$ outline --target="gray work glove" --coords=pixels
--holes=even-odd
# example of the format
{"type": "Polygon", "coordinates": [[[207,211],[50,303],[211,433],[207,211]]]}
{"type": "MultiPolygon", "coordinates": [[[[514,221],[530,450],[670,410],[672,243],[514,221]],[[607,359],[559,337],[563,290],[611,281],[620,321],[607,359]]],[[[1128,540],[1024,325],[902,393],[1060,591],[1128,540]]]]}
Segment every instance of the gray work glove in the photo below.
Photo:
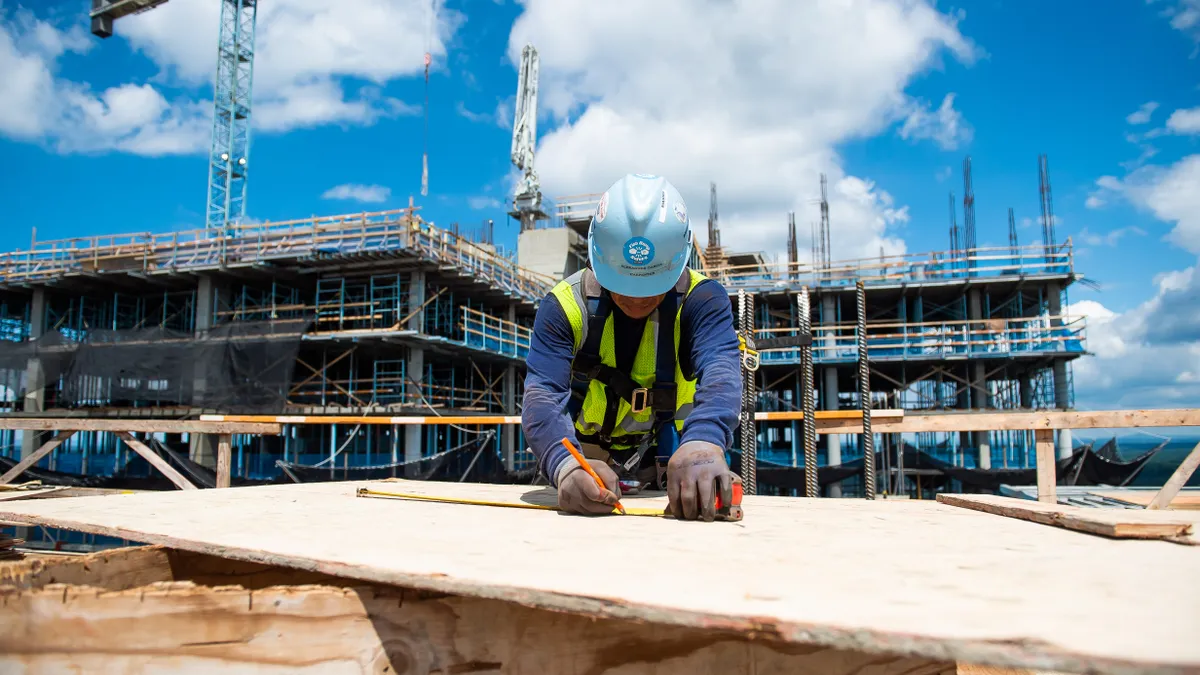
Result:
{"type": "Polygon", "coordinates": [[[601,490],[592,476],[587,473],[574,458],[568,458],[559,468],[556,479],[559,507],[564,511],[587,515],[599,515],[612,513],[619,499],[620,490],[618,478],[614,471],[602,460],[588,459],[588,463],[605,484],[607,490],[601,490]]]}
{"type": "Polygon", "coordinates": [[[716,498],[719,493],[723,505],[732,504],[734,475],[728,467],[723,450],[714,444],[702,441],[689,441],[681,445],[672,455],[667,465],[667,480],[668,504],[666,512],[679,519],[694,520],[699,517],[708,522],[714,521],[716,514],[716,498]]]}

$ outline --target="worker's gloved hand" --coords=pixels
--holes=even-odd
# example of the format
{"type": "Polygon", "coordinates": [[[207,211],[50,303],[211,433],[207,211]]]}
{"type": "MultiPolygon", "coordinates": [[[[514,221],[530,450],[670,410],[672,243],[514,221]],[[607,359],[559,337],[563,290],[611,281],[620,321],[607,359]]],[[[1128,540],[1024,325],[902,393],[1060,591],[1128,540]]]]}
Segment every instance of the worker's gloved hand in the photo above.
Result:
{"type": "Polygon", "coordinates": [[[607,489],[603,490],[597,485],[595,480],[586,472],[574,458],[568,458],[559,468],[556,481],[557,485],[559,507],[564,511],[587,515],[599,515],[611,513],[619,500],[620,489],[617,475],[604,461],[592,459],[587,460],[591,467],[603,481],[607,489]]]}
{"type": "Polygon", "coordinates": [[[718,446],[704,441],[690,441],[681,445],[672,455],[667,465],[667,480],[668,504],[666,512],[680,519],[694,520],[698,518],[711,522],[716,517],[716,498],[719,494],[723,504],[731,504],[733,500],[733,487],[734,475],[728,467],[723,450],[718,446]]]}

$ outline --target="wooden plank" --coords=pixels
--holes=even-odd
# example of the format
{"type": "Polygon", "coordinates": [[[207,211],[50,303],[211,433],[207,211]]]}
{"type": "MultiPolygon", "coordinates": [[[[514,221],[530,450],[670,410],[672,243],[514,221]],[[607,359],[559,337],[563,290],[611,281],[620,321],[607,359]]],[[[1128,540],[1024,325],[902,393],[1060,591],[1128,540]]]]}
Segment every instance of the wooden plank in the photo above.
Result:
{"type": "Polygon", "coordinates": [[[1056,487],[1056,459],[1053,430],[1045,429],[1037,429],[1035,433],[1035,443],[1037,498],[1040,503],[1057,504],[1056,487]]]}
{"type": "MultiPolygon", "coordinates": [[[[669,626],[723,630],[736,636],[767,635],[797,646],[856,650],[1013,667],[1099,673],[1200,668],[1200,574],[1200,548],[1155,541],[1118,541],[926,501],[842,500],[746,496],[743,522],[691,523],[664,519],[567,516],[552,512],[354,497],[357,487],[493,500],[549,501],[555,492],[543,487],[384,481],[269,486],[0,504],[0,519],[92,532],[230,558],[424,590],[503,601],[590,617],[640,621],[650,628],[669,626]],[[658,574],[644,584],[613,568],[615,556],[635,556],[639,570],[675,570],[683,560],[717,561],[689,567],[689,574],[658,574]],[[795,584],[797,569],[816,583],[795,584]],[[879,550],[888,551],[887,564],[877,565],[879,550]]],[[[663,507],[663,495],[632,495],[623,500],[630,507],[663,507]]]]}
{"type": "Polygon", "coordinates": [[[40,588],[53,584],[87,585],[110,590],[123,590],[153,583],[174,580],[166,548],[144,546],[115,549],[80,556],[44,557],[14,562],[0,563],[0,593],[13,590],[27,590],[40,588]]]}
{"type": "Polygon", "coordinates": [[[226,488],[230,487],[231,481],[231,438],[229,434],[220,434],[218,437],[217,456],[217,464],[215,482],[215,488],[226,488]]]}
{"type": "Polygon", "coordinates": [[[34,487],[19,489],[10,489],[0,490],[0,501],[27,499],[50,496],[54,493],[66,491],[68,488],[65,486],[46,486],[42,487],[34,487]]]}
{"type": "Polygon", "coordinates": [[[886,675],[954,675],[952,662],[906,656],[881,656],[850,650],[796,647],[766,636],[756,639],[713,629],[647,625],[628,620],[595,620],[497,601],[373,586],[350,589],[323,586],[266,588],[252,591],[236,587],[209,588],[176,581],[112,593],[63,585],[8,594],[0,611],[0,670],[7,672],[77,671],[82,672],[288,673],[297,672],[488,674],[552,673],[556,675],[589,675],[603,673],[654,673],[658,675],[779,675],[796,672],[886,675]]]}
{"type": "MultiPolygon", "coordinates": [[[[1098,488],[1089,492],[1089,494],[1122,502],[1127,504],[1146,507],[1153,499],[1157,492],[1143,490],[1107,490],[1098,488]]],[[[1175,496],[1166,508],[1170,510],[1200,510],[1200,492],[1183,492],[1175,496]]]]}
{"type": "Polygon", "coordinates": [[[184,490],[197,490],[198,488],[189,481],[171,466],[168,462],[129,433],[122,431],[116,433],[126,444],[162,473],[178,487],[184,490]]]}
{"type": "MultiPolygon", "coordinates": [[[[1167,508],[1200,464],[1200,443],[1198,443],[1176,469],[1160,490],[1146,507],[1147,510],[1158,510],[1167,508]]],[[[1,477],[0,482],[4,481],[1,477]]]]}
{"type": "MultiPolygon", "coordinates": [[[[402,416],[356,415],[242,415],[204,414],[199,418],[205,422],[227,423],[334,424],[424,425],[490,425],[521,424],[521,416],[490,415],[402,416]]],[[[814,418],[819,424],[823,421],[843,422],[847,420],[861,420],[862,411],[838,410],[834,411],[816,411],[814,418]]],[[[803,419],[803,411],[755,412],[755,419],[759,421],[782,421],[803,419]]],[[[872,419],[899,419],[904,417],[905,411],[898,409],[872,410],[872,419]]]]}
{"type": "Polygon", "coordinates": [[[283,427],[277,422],[215,422],[200,420],[139,419],[57,418],[34,418],[0,417],[0,429],[31,430],[60,430],[159,433],[224,433],[278,435],[283,427]]]}
{"type": "MultiPolygon", "coordinates": [[[[1200,426],[1200,408],[1183,409],[1090,411],[982,412],[940,413],[907,413],[901,418],[873,420],[873,431],[878,433],[939,432],[1001,430],[1069,429],[1090,429],[1200,426]]],[[[818,421],[818,430],[824,433],[861,433],[861,426],[849,421],[839,423],[818,421]]]]}
{"type": "Polygon", "coordinates": [[[1074,507],[992,495],[943,494],[936,495],[937,502],[1003,516],[1084,532],[1122,539],[1156,539],[1177,540],[1193,533],[1193,525],[1191,521],[1168,514],[1161,514],[1135,510],[1074,507]]]}
{"type": "Polygon", "coordinates": [[[57,434],[32,453],[23,459],[0,477],[0,484],[6,484],[19,476],[75,434],[75,431],[64,431],[57,434]]]}
{"type": "MultiPolygon", "coordinates": [[[[1200,408],[1183,409],[1091,411],[1055,411],[916,413],[899,410],[872,410],[872,427],[876,433],[940,432],[1001,430],[1076,429],[1200,426],[1200,408]]],[[[361,424],[434,425],[441,424],[478,425],[521,424],[520,416],[372,416],[350,415],[293,415],[271,416],[239,415],[202,415],[200,420],[212,422],[275,422],[283,424],[361,424]]],[[[856,411],[817,411],[815,418],[818,433],[862,433],[861,414],[856,411]]],[[[802,411],[756,412],[756,420],[781,420],[802,419],[802,411]]]]}

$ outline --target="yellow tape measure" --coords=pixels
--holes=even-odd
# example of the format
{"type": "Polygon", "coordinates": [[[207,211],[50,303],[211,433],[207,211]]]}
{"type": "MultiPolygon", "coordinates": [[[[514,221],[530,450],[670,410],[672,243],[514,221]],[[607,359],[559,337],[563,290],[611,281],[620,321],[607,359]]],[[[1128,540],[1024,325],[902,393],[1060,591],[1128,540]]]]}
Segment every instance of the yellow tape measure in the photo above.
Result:
{"type": "MultiPolygon", "coordinates": [[[[373,490],[368,488],[359,488],[356,494],[360,497],[381,497],[476,506],[484,506],[540,510],[555,511],[561,511],[559,507],[518,502],[519,503],[447,497],[373,490]]],[[[626,507],[626,515],[660,517],[665,517],[662,510],[650,508],[630,508],[626,507]]],[[[614,508],[613,514],[620,514],[614,508]]]]}

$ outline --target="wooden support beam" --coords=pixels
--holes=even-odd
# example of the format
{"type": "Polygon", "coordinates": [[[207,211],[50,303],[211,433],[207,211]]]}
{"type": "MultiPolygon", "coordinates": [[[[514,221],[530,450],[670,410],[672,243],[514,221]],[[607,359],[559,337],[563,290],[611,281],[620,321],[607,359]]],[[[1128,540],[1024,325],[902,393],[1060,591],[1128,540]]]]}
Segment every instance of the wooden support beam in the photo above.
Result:
{"type": "Polygon", "coordinates": [[[58,430],[156,433],[227,433],[277,435],[283,430],[279,422],[257,420],[245,422],[233,420],[222,421],[154,419],[123,419],[68,417],[56,418],[0,417],[0,429],[29,430],[58,430]]]}
{"type": "Polygon", "coordinates": [[[120,438],[132,449],[144,458],[182,490],[197,490],[198,488],[190,482],[171,466],[168,462],[129,433],[124,431],[120,431],[115,434],[120,438]]]}
{"type": "Polygon", "coordinates": [[[217,459],[217,464],[215,486],[217,488],[230,488],[231,476],[231,434],[221,434],[218,436],[217,459]]]}
{"type": "Polygon", "coordinates": [[[39,461],[76,433],[71,429],[57,434],[32,453],[23,459],[8,471],[0,476],[0,484],[6,484],[20,475],[39,461]]]}
{"type": "MultiPolygon", "coordinates": [[[[1167,508],[1200,464],[1200,443],[1198,443],[1188,455],[1146,507],[1147,510],[1155,510],[1167,508]]],[[[4,481],[1,477],[0,482],[4,481]]]]}
{"type": "Polygon", "coordinates": [[[1047,429],[1036,429],[1035,434],[1037,493],[1039,502],[1057,504],[1056,489],[1056,459],[1054,443],[1054,431],[1047,429]]]}

